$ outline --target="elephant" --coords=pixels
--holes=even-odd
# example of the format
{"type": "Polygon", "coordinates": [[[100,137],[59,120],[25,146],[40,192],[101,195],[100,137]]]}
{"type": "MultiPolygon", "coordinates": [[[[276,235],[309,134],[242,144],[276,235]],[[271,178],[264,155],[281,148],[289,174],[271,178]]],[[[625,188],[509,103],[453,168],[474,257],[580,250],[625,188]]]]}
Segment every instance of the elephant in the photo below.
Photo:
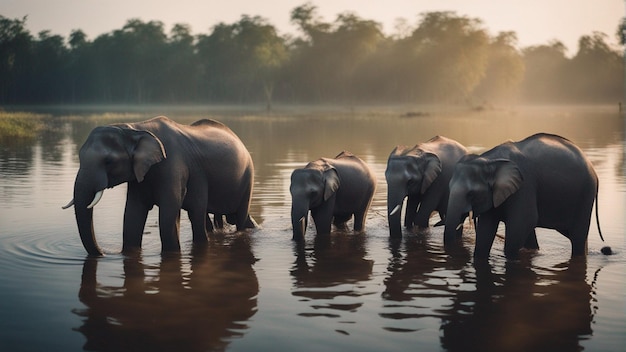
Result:
{"type": "MultiPolygon", "coordinates": [[[[505,142],[479,155],[469,155],[460,160],[456,166],[450,184],[450,192],[444,234],[444,244],[454,243],[457,228],[461,227],[466,214],[471,210],[475,218],[476,236],[474,258],[488,258],[499,222],[505,222],[505,236],[504,253],[507,258],[516,259],[522,247],[538,249],[535,227],[554,229],[570,240],[572,256],[585,255],[587,239],[593,204],[597,201],[599,181],[592,165],[580,148],[565,138],[553,134],[538,133],[517,142],[505,142]]],[[[596,205],[596,220],[601,238],[604,242],[599,224],[598,209],[596,205]]]]}
{"type": "Polygon", "coordinates": [[[371,203],[376,186],[376,178],[365,162],[351,153],[343,151],[333,159],[323,158],[310,162],[303,168],[294,170],[291,176],[290,192],[292,197],[291,215],[293,230],[293,240],[300,241],[304,239],[310,210],[318,235],[330,234],[332,222],[336,227],[345,227],[348,220],[354,215],[354,231],[359,232],[364,230],[367,212],[371,203]]]}
{"type": "Polygon", "coordinates": [[[233,131],[218,121],[207,119],[197,121],[190,125],[181,125],[162,115],[143,122],[115,124],[96,127],[89,135],[79,152],[80,166],[74,183],[74,199],[63,208],[74,206],[77,225],[83,245],[89,255],[103,255],[97,243],[93,227],[93,208],[100,199],[105,188],[111,188],[124,182],[128,183],[127,196],[123,224],[123,252],[140,249],[146,219],[149,211],[156,204],[159,208],[159,231],[163,252],[180,252],[179,233],[180,209],[186,210],[192,225],[193,243],[207,242],[207,229],[212,229],[208,213],[225,214],[235,220],[237,230],[241,231],[250,226],[249,206],[254,182],[254,168],[252,159],[246,147],[233,131]]]}
{"type": "Polygon", "coordinates": [[[448,185],[453,173],[455,164],[467,153],[466,148],[457,141],[441,136],[437,136],[425,142],[412,147],[396,146],[389,156],[385,173],[387,184],[387,202],[390,237],[401,237],[401,211],[404,199],[408,197],[405,212],[404,227],[410,228],[416,225],[420,228],[428,228],[431,213],[437,210],[443,222],[446,214],[449,190],[448,185]]]}

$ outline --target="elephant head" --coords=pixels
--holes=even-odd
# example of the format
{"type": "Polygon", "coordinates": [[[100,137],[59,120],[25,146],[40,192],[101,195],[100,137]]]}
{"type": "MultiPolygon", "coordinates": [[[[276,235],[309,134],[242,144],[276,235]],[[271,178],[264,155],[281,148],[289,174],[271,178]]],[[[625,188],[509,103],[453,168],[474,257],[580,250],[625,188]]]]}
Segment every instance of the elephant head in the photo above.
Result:
{"type": "Polygon", "coordinates": [[[153,133],[134,129],[129,125],[114,125],[94,128],[80,150],[79,155],[80,166],[76,178],[74,188],[74,198],[64,209],[74,205],[78,230],[84,247],[90,255],[100,255],[103,253],[96,242],[93,224],[93,208],[99,201],[105,188],[111,188],[122,183],[130,181],[142,182],[150,167],[166,158],[165,150],[161,142],[153,133]]]}
{"type": "Polygon", "coordinates": [[[444,233],[444,241],[452,241],[468,213],[472,211],[474,217],[478,217],[490,209],[499,207],[513,194],[518,191],[523,182],[523,177],[516,163],[506,159],[491,159],[473,155],[462,158],[456,166],[453,176],[449,184],[450,190],[444,233]]]}
{"type": "Polygon", "coordinates": [[[293,239],[298,240],[303,239],[306,229],[309,209],[310,210],[320,206],[329,200],[339,188],[340,182],[336,169],[328,165],[324,168],[308,167],[294,170],[291,176],[290,192],[292,197],[292,204],[291,215],[293,230],[293,239]]]}
{"type": "MultiPolygon", "coordinates": [[[[388,207],[388,219],[391,236],[401,236],[401,223],[400,225],[401,210],[404,200],[407,196],[414,197],[416,201],[425,193],[442,171],[442,164],[438,156],[433,153],[421,151],[417,145],[411,148],[407,148],[399,146],[392,151],[389,157],[385,175],[388,187],[387,203],[388,207]]],[[[409,211],[407,206],[406,221],[412,222],[414,214],[409,214],[409,212],[414,212],[414,209],[409,211]]]]}

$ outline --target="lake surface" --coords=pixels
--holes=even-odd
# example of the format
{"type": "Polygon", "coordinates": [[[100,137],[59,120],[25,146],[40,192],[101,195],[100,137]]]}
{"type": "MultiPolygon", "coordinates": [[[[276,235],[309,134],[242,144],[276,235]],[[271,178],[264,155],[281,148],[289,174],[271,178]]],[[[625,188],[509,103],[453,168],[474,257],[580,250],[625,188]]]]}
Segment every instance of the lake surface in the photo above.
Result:
{"type": "Polygon", "coordinates": [[[388,108],[325,109],[288,109],[276,114],[209,108],[135,108],[108,110],[81,108],[51,110],[46,129],[36,140],[0,145],[0,350],[5,351],[265,351],[306,350],[347,351],[472,351],[623,351],[626,344],[626,258],[625,213],[626,178],[624,121],[613,107],[543,107],[481,112],[432,110],[411,118],[404,117],[408,109],[388,108]],[[539,252],[523,253],[519,261],[504,260],[502,238],[496,238],[488,264],[474,265],[472,257],[474,235],[467,223],[462,249],[444,252],[442,226],[421,232],[405,231],[402,240],[388,240],[384,170],[389,153],[398,144],[413,145],[440,134],[457,140],[476,153],[510,139],[518,140],[539,131],[564,135],[582,148],[593,163],[600,178],[599,209],[605,244],[600,241],[594,220],[589,233],[589,253],[586,260],[570,260],[570,241],[554,231],[538,229],[539,252]],[[77,151],[93,127],[114,122],[143,120],[161,113],[186,124],[210,116],[229,125],[246,144],[254,159],[256,174],[251,213],[261,228],[243,233],[233,233],[232,229],[212,235],[208,246],[192,247],[190,225],[185,214],[181,215],[181,255],[161,255],[156,207],[149,216],[141,255],[121,256],[121,235],[125,196],[125,185],[106,191],[94,214],[97,237],[107,256],[88,259],[80,241],[72,211],[60,208],[70,200],[78,162],[77,151]],[[320,157],[333,157],[344,149],[364,158],[378,177],[378,186],[363,235],[336,231],[326,238],[317,238],[311,221],[302,247],[291,241],[289,182],[292,170],[320,157]],[[608,243],[617,254],[604,257],[599,250],[608,243]]]}

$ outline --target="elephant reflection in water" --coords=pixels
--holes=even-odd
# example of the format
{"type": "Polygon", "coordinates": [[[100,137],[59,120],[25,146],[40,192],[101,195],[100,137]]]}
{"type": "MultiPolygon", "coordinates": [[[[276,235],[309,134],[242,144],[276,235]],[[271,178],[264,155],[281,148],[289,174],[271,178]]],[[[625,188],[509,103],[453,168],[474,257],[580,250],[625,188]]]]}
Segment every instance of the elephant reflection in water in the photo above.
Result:
{"type": "Polygon", "coordinates": [[[249,238],[246,234],[228,235],[213,235],[207,247],[194,248],[189,259],[175,253],[164,255],[159,266],[144,264],[140,256],[125,257],[124,262],[124,283],[120,287],[102,285],[97,281],[98,258],[87,258],[84,264],[79,299],[87,308],[74,310],[75,314],[83,317],[83,325],[77,328],[87,339],[84,349],[99,351],[148,351],[163,350],[200,351],[225,349],[232,338],[242,335],[247,328],[245,323],[256,313],[259,285],[252,265],[256,261],[250,248],[249,238]]]}
{"type": "Polygon", "coordinates": [[[300,297],[311,303],[311,307],[316,312],[299,313],[300,316],[314,317],[319,316],[338,318],[344,313],[349,312],[353,313],[364,304],[360,297],[366,294],[366,292],[357,292],[353,284],[370,280],[373,267],[373,260],[365,259],[366,253],[366,236],[334,232],[326,236],[315,236],[312,252],[305,248],[305,243],[294,243],[294,249],[296,260],[291,270],[294,281],[295,289],[291,292],[295,296],[300,297]],[[353,303],[345,303],[344,297],[350,297],[353,303]],[[337,298],[343,300],[341,304],[332,302],[337,298]],[[351,284],[350,288],[339,287],[343,284],[351,284]]]}
{"type": "Polygon", "coordinates": [[[406,332],[421,330],[421,326],[416,325],[411,326],[408,319],[416,319],[441,316],[434,310],[438,301],[450,295],[445,292],[450,291],[452,286],[457,286],[449,282],[449,277],[443,276],[447,272],[460,272],[470,261],[471,256],[468,249],[464,246],[449,248],[444,252],[441,246],[433,244],[439,239],[439,235],[434,234],[423,236],[408,235],[403,238],[392,238],[389,242],[390,257],[387,269],[388,275],[384,280],[385,289],[382,295],[384,303],[384,309],[380,316],[389,319],[389,325],[384,328],[389,331],[406,332]],[[429,305],[430,300],[433,304],[429,305]]]}
{"type": "Polygon", "coordinates": [[[586,259],[578,257],[550,268],[536,268],[526,261],[518,262],[506,261],[504,274],[495,273],[489,263],[481,262],[476,264],[476,291],[458,291],[452,307],[445,312],[441,328],[442,332],[441,341],[443,349],[452,351],[578,351],[583,349],[579,342],[592,334],[591,323],[594,314],[591,309],[592,287],[586,280],[587,270],[586,259]]]}

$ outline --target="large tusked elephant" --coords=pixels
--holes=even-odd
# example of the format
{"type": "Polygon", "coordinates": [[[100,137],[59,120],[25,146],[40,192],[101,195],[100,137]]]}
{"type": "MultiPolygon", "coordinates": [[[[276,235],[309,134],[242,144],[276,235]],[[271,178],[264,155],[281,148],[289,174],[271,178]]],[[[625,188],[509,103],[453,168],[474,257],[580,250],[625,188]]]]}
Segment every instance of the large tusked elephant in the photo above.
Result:
{"type": "Polygon", "coordinates": [[[79,152],[80,165],[75,182],[73,199],[65,208],[74,205],[77,225],[82,242],[89,255],[102,255],[95,237],[93,226],[93,208],[100,199],[105,188],[110,188],[128,181],[128,186],[123,228],[123,252],[141,248],[143,232],[148,212],[156,204],[159,208],[159,228],[163,251],[180,251],[179,234],[180,209],[187,210],[192,227],[193,242],[207,242],[207,229],[212,229],[208,213],[226,214],[234,220],[238,230],[242,230],[252,223],[248,213],[253,184],[254,170],[252,159],[247,149],[234,132],[220,122],[204,119],[189,125],[181,125],[165,117],[157,117],[146,121],[97,127],[90,134],[79,152]]]}
{"type": "Polygon", "coordinates": [[[480,155],[465,156],[457,165],[450,183],[450,193],[443,241],[448,244],[455,240],[456,230],[470,210],[477,219],[474,256],[478,258],[488,257],[499,222],[504,222],[506,226],[504,251],[507,258],[515,258],[522,247],[538,248],[535,233],[535,227],[555,229],[570,240],[573,256],[586,254],[586,245],[593,204],[597,201],[598,179],[591,163],[577,146],[563,137],[543,133],[531,136],[519,142],[506,142],[480,155]]]}
{"type": "Polygon", "coordinates": [[[466,147],[451,139],[439,135],[426,142],[410,147],[397,146],[389,156],[385,175],[388,187],[387,199],[389,228],[391,237],[402,237],[401,220],[401,210],[405,198],[407,198],[404,225],[408,229],[414,225],[424,229],[429,226],[428,222],[432,212],[437,211],[442,219],[445,219],[449,192],[448,187],[456,164],[467,152],[466,147]]]}
{"type": "Polygon", "coordinates": [[[366,163],[353,154],[343,151],[333,159],[323,158],[310,162],[303,168],[294,170],[291,176],[290,192],[292,197],[292,204],[291,215],[293,230],[293,240],[303,240],[310,210],[318,234],[329,234],[331,230],[331,223],[341,227],[354,215],[354,231],[360,231],[364,229],[367,212],[371,203],[376,186],[376,179],[366,163]]]}

